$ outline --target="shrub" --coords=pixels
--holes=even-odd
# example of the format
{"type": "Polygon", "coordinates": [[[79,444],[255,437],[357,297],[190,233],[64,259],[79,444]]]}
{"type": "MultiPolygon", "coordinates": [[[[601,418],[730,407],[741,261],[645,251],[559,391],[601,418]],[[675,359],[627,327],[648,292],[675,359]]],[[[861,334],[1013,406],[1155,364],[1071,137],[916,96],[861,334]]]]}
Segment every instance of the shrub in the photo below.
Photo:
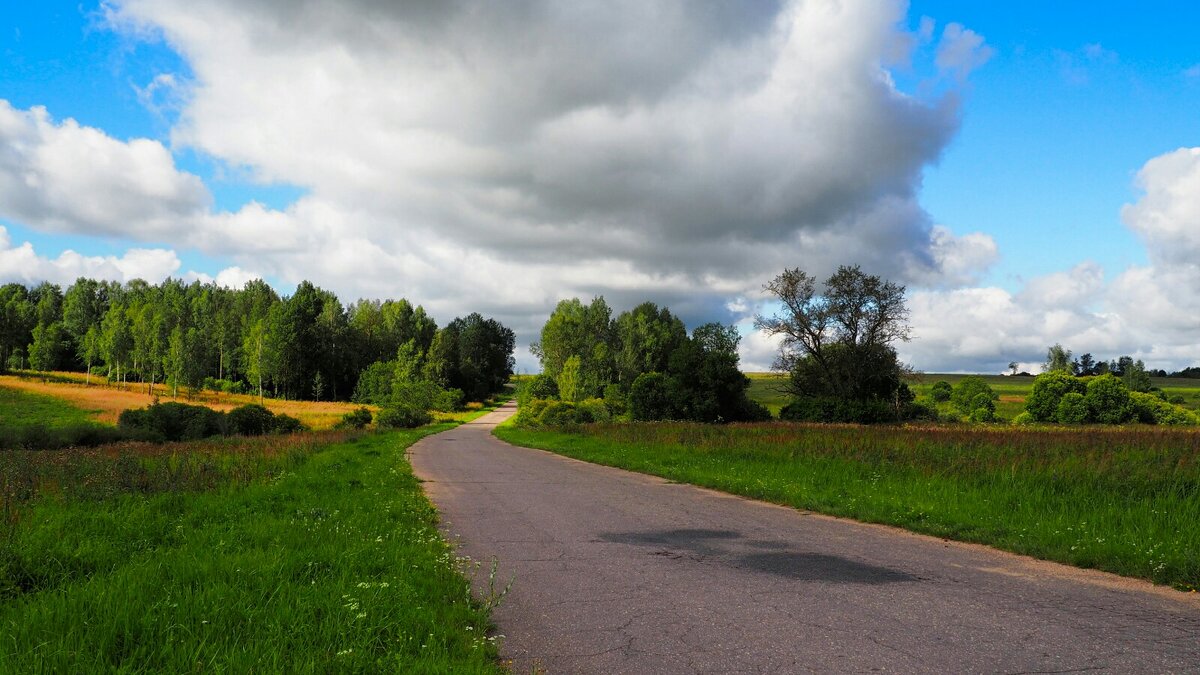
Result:
{"type": "Polygon", "coordinates": [[[1051,371],[1037,376],[1034,381],[1033,387],[1026,403],[1026,411],[1030,413],[1035,421],[1044,422],[1052,422],[1057,420],[1058,405],[1064,395],[1071,392],[1086,394],[1086,386],[1082,381],[1070,374],[1062,371],[1051,371]]]}
{"type": "Polygon", "coordinates": [[[995,413],[995,398],[994,394],[979,392],[972,400],[970,404],[972,411],[982,409],[986,409],[988,412],[995,413]]]}
{"type": "Polygon", "coordinates": [[[750,422],[762,422],[769,421],[773,419],[771,412],[767,407],[755,401],[745,398],[743,405],[743,411],[740,417],[741,421],[750,422]]]}
{"type": "Polygon", "coordinates": [[[541,399],[535,399],[524,405],[520,406],[518,416],[516,422],[518,425],[533,426],[540,424],[542,413],[552,401],[541,399]]]}
{"type": "MultiPolygon", "coordinates": [[[[981,397],[986,397],[989,402],[998,400],[998,396],[991,388],[982,377],[973,375],[965,377],[953,388],[950,399],[957,408],[965,413],[972,412],[980,407],[975,401],[981,397]]],[[[994,403],[989,409],[994,412],[994,403]]]]}
{"type": "Polygon", "coordinates": [[[380,404],[385,403],[392,393],[392,381],[395,375],[396,367],[396,361],[377,361],[371,364],[360,373],[352,397],[353,402],[380,404]]]}
{"type": "Polygon", "coordinates": [[[1012,424],[1019,426],[1028,426],[1036,423],[1037,420],[1035,420],[1032,414],[1027,411],[1023,411],[1014,418],[1012,424]]]}
{"type": "Polygon", "coordinates": [[[274,419],[273,432],[282,434],[291,433],[296,433],[308,430],[308,427],[302,423],[299,419],[285,414],[277,414],[274,419]]]}
{"type": "Polygon", "coordinates": [[[956,410],[950,409],[952,410],[939,411],[938,420],[942,422],[956,424],[964,421],[964,416],[956,410]]]}
{"type": "Polygon", "coordinates": [[[361,407],[345,414],[337,424],[338,428],[345,428],[362,429],[371,423],[374,418],[369,408],[361,407]]]}
{"type": "Polygon", "coordinates": [[[911,421],[924,421],[931,422],[938,421],[939,417],[938,411],[934,406],[920,402],[913,402],[907,405],[905,409],[904,419],[911,421]]]}
{"type": "Polygon", "coordinates": [[[595,422],[607,422],[611,420],[611,414],[605,403],[602,399],[594,398],[587,399],[577,404],[577,408],[580,414],[578,418],[580,422],[584,423],[595,422]],[[590,419],[584,419],[585,416],[590,419]]]}
{"type": "Polygon", "coordinates": [[[1190,425],[1198,423],[1196,415],[1190,411],[1163,401],[1150,394],[1138,392],[1131,392],[1130,397],[1135,417],[1138,421],[1148,424],[1173,425],[1190,425]]]}
{"type": "Polygon", "coordinates": [[[934,402],[945,402],[950,400],[953,389],[949,382],[943,380],[939,380],[933,384],[930,394],[930,396],[934,402]]]}
{"type": "Polygon", "coordinates": [[[118,421],[118,427],[148,434],[147,438],[153,438],[168,441],[193,440],[222,434],[224,430],[225,415],[204,406],[196,406],[175,402],[155,403],[143,409],[130,409],[122,412],[118,421]]]}
{"type": "Polygon", "coordinates": [[[1129,392],[1120,379],[1110,373],[1092,379],[1086,386],[1085,400],[1092,420],[1104,424],[1121,424],[1131,420],[1134,415],[1134,411],[1129,392]]]}
{"type": "Polygon", "coordinates": [[[264,435],[275,430],[275,415],[269,410],[259,404],[247,404],[231,410],[227,415],[227,425],[228,433],[237,435],[252,436],[264,435]]]}
{"type": "Polygon", "coordinates": [[[1089,418],[1089,410],[1084,395],[1074,392],[1067,392],[1060,400],[1056,415],[1057,422],[1064,424],[1082,424],[1087,422],[1089,418]]]}
{"type": "Polygon", "coordinates": [[[575,424],[579,422],[576,406],[572,403],[560,401],[551,401],[545,407],[538,419],[540,423],[546,426],[562,426],[575,424]]]}
{"type": "Polygon", "coordinates": [[[832,397],[806,397],[795,399],[780,410],[780,419],[787,421],[822,422],[827,423],[855,423],[868,424],[895,421],[895,412],[888,403],[880,400],[857,401],[832,397]]]}
{"type": "Polygon", "coordinates": [[[432,408],[436,410],[446,412],[451,412],[463,409],[465,402],[465,394],[462,389],[455,388],[451,389],[444,389],[440,391],[435,395],[432,408]]]}
{"type": "Polygon", "coordinates": [[[658,372],[641,373],[634,381],[630,391],[628,402],[630,412],[634,421],[651,421],[671,419],[675,416],[676,407],[672,397],[672,388],[670,378],[658,372]]]}
{"type": "Polygon", "coordinates": [[[969,419],[973,422],[980,423],[996,422],[996,417],[993,411],[986,407],[979,407],[972,411],[969,419]]]}
{"type": "Polygon", "coordinates": [[[398,404],[385,407],[375,416],[376,423],[379,428],[415,428],[427,424],[431,421],[431,417],[427,410],[411,406],[398,404]]]}
{"type": "Polygon", "coordinates": [[[611,415],[618,416],[626,413],[628,407],[626,397],[620,386],[614,383],[606,386],[603,393],[603,400],[611,415]]]}
{"type": "Polygon", "coordinates": [[[559,388],[555,379],[549,375],[544,373],[536,376],[531,380],[527,386],[527,391],[530,398],[547,400],[557,398],[559,394],[559,388]]]}

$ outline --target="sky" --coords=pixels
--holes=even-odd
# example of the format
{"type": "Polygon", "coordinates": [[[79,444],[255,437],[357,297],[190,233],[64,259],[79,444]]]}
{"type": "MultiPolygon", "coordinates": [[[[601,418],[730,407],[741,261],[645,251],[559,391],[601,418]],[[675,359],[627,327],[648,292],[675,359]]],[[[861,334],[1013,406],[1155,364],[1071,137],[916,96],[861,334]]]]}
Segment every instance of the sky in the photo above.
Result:
{"type": "Polygon", "coordinates": [[[404,297],[423,305],[442,323],[473,310],[496,317],[517,331],[519,370],[538,369],[527,348],[558,299],[603,295],[620,310],[646,299],[667,304],[693,326],[709,320],[741,325],[743,368],[766,370],[777,347],[750,328],[754,313],[774,311],[761,285],[788,266],[823,277],[847,263],[907,285],[914,340],[900,346],[902,359],[926,372],[1001,372],[1011,360],[1034,370],[1053,342],[1106,359],[1129,353],[1165,370],[1200,364],[1200,45],[1194,39],[1200,8],[1192,3],[991,3],[804,0],[747,2],[387,2],[383,0],[119,0],[46,2],[4,4],[0,24],[0,283],[179,277],[236,286],[261,276],[286,295],[304,278],[350,299],[404,297]]]}

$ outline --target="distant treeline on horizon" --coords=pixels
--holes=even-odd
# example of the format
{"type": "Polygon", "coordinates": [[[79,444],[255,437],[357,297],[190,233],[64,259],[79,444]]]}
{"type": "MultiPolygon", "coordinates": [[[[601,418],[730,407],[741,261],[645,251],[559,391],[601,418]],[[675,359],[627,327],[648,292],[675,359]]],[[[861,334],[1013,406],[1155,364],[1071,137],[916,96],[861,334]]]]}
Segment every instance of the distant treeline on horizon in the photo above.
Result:
{"type": "Polygon", "coordinates": [[[124,284],[80,278],[65,290],[46,281],[31,288],[14,282],[0,286],[0,371],[12,368],[90,372],[119,382],[164,383],[173,387],[230,386],[292,399],[350,400],[361,373],[374,363],[394,360],[402,345],[424,356],[425,371],[440,387],[460,389],[473,401],[501,388],[512,374],[515,342],[512,330],[477,313],[454,319],[441,329],[422,307],[405,300],[359,300],[347,307],[332,293],[303,280],[292,295],[283,298],[263,280],[249,281],[241,290],[169,278],[156,286],[137,279],[124,284]]]}

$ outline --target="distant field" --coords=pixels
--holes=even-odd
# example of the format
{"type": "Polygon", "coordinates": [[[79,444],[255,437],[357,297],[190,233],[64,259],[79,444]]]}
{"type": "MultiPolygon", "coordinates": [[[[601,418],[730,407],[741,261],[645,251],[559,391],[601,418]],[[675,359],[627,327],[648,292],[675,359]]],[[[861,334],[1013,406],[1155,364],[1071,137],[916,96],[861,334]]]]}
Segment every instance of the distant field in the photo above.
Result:
{"type": "MultiPolygon", "coordinates": [[[[1010,420],[1024,410],[1024,403],[1033,386],[1034,377],[995,375],[981,375],[1000,397],[997,406],[997,413],[1002,419],[1010,420]]],[[[787,380],[785,376],[773,373],[747,373],[751,380],[751,385],[748,391],[750,398],[766,406],[777,415],[780,408],[788,402],[788,397],[779,391],[787,380]]],[[[1200,412],[1200,380],[1179,378],[1151,378],[1153,385],[1162,389],[1170,395],[1181,395],[1184,399],[1183,407],[1200,412]]],[[[935,382],[944,380],[955,386],[966,374],[944,374],[926,373],[909,380],[909,385],[918,397],[926,397],[935,382]]]]}
{"type": "Polygon", "coordinates": [[[0,384],[0,427],[9,428],[21,428],[34,426],[57,427],[91,423],[95,423],[95,418],[101,411],[97,409],[84,409],[71,404],[62,398],[28,391],[0,384]]]}
{"type": "MultiPolygon", "coordinates": [[[[86,413],[86,417],[105,424],[115,424],[122,411],[131,408],[140,408],[150,405],[156,397],[163,401],[172,400],[169,388],[157,384],[150,394],[141,383],[131,383],[124,389],[96,383],[95,377],[91,386],[84,386],[82,373],[54,373],[53,381],[47,383],[36,377],[9,375],[0,376],[0,391],[16,391],[41,397],[52,397],[86,413]]],[[[288,401],[267,398],[264,405],[276,414],[286,414],[296,418],[311,428],[319,430],[332,428],[344,414],[359,407],[359,404],[339,402],[288,401]]],[[[259,403],[258,396],[203,392],[189,398],[181,391],[177,401],[201,405],[224,411],[249,403],[259,403]]],[[[4,423],[4,408],[0,407],[0,424],[4,423]]],[[[42,407],[47,414],[62,416],[42,407]]],[[[44,424],[52,425],[48,419],[44,424]]],[[[0,406],[4,405],[0,397],[0,406]]]]}

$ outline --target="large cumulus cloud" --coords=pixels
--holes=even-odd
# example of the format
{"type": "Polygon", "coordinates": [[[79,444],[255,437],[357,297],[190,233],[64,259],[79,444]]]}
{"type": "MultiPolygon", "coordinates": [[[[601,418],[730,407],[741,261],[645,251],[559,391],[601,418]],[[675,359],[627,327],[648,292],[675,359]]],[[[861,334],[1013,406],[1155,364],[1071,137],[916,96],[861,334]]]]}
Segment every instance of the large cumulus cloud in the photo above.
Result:
{"type": "MultiPolygon", "coordinates": [[[[433,294],[420,299],[449,302],[460,290],[446,279],[469,278],[486,288],[516,281],[544,309],[548,300],[586,290],[659,294],[679,284],[708,297],[753,287],[786,263],[827,269],[839,262],[866,259],[876,271],[925,283],[971,275],[958,261],[990,262],[991,241],[979,237],[960,240],[934,227],[915,200],[922,169],[937,158],[958,127],[956,84],[942,97],[921,100],[896,89],[887,69],[908,59],[920,38],[904,29],[904,3],[815,0],[729,4],[717,2],[516,3],[226,0],[113,0],[107,7],[111,25],[139,36],[160,35],[188,60],[194,79],[172,141],[247,168],[259,179],[303,185],[310,195],[287,212],[247,211],[210,220],[211,239],[234,244],[223,232],[250,232],[253,222],[304,232],[263,238],[284,250],[255,252],[256,258],[282,275],[328,273],[328,283],[351,290],[379,284],[360,269],[346,275],[318,242],[360,242],[354,250],[388,261],[392,288],[433,294]],[[407,255],[438,264],[433,270],[400,260],[407,255]]],[[[988,55],[979,36],[956,27],[942,36],[954,82],[988,55]]]]}

